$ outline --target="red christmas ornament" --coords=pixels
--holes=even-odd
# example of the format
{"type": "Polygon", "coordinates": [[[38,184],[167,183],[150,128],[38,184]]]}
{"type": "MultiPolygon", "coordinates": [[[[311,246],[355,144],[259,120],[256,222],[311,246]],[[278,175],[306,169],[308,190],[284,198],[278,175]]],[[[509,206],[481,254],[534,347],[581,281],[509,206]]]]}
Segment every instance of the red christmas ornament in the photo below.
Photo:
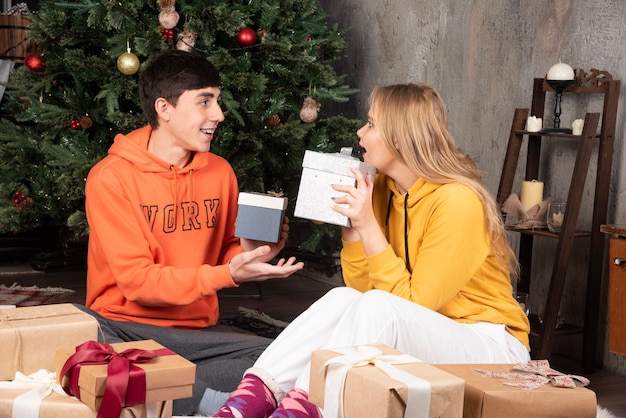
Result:
{"type": "Polygon", "coordinates": [[[236,40],[239,46],[244,47],[251,47],[257,43],[257,36],[256,32],[252,29],[248,27],[242,27],[238,32],[236,36],[236,40]]]}
{"type": "Polygon", "coordinates": [[[12,200],[14,207],[22,209],[24,209],[30,206],[34,203],[33,199],[18,191],[15,191],[13,200],[12,200]]]}
{"type": "Polygon", "coordinates": [[[175,35],[174,31],[171,29],[164,28],[162,31],[162,36],[164,40],[173,40],[175,35]]]}
{"type": "Polygon", "coordinates": [[[82,127],[80,121],[73,119],[70,122],[72,129],[81,129],[82,127]]]}
{"type": "Polygon", "coordinates": [[[30,53],[25,56],[24,61],[24,65],[31,70],[37,72],[42,72],[45,68],[45,64],[43,56],[39,54],[35,53],[30,53]]]}

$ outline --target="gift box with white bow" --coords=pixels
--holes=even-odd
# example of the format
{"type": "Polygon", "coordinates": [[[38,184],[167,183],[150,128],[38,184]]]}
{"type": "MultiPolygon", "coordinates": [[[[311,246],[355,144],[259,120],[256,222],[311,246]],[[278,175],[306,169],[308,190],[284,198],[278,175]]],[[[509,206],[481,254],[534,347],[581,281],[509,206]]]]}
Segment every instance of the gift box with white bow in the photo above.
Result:
{"type": "Polygon", "coordinates": [[[463,411],[464,383],[462,379],[426,363],[384,345],[378,344],[318,351],[312,352],[309,397],[314,404],[323,409],[325,418],[343,417],[348,418],[374,417],[381,418],[461,418],[463,411]]]}
{"type": "Polygon", "coordinates": [[[436,365],[436,367],[465,380],[464,418],[480,417],[485,418],[500,418],[504,416],[508,418],[594,418],[597,414],[597,402],[595,393],[583,386],[589,382],[583,377],[563,374],[551,369],[545,360],[533,360],[527,364],[516,365],[510,364],[462,364],[436,365]]]}
{"type": "Polygon", "coordinates": [[[28,375],[41,369],[54,370],[56,350],[65,347],[78,345],[89,340],[97,339],[99,330],[97,320],[93,317],[81,311],[72,304],[53,304],[0,310],[0,367],[0,380],[13,380],[17,371],[28,375]]]}
{"type": "MultiPolygon", "coordinates": [[[[0,381],[0,418],[66,418],[70,417],[91,418],[97,418],[98,413],[76,398],[66,394],[62,388],[56,381],[56,373],[42,369],[27,376],[17,371],[14,379],[10,381],[0,381]]],[[[123,408],[119,417],[124,418],[172,418],[172,400],[168,401],[163,401],[123,408]]]]}
{"type": "Polygon", "coordinates": [[[370,172],[373,181],[376,171],[375,167],[363,162],[356,158],[351,156],[352,148],[342,148],[340,153],[323,153],[306,150],[302,164],[303,168],[294,212],[294,216],[319,222],[333,224],[341,226],[350,226],[350,222],[347,217],[336,212],[332,209],[333,203],[333,198],[344,194],[333,189],[333,184],[355,186],[356,180],[350,169],[355,168],[359,170],[364,177],[370,172]]]}

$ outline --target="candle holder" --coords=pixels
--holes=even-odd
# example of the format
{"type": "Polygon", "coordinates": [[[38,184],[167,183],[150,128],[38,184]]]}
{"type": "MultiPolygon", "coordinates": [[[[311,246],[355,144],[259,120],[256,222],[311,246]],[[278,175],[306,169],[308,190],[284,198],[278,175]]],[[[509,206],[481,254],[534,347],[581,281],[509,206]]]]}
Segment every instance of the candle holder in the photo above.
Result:
{"type": "Polygon", "coordinates": [[[574,83],[574,80],[553,80],[547,79],[546,81],[549,86],[553,88],[556,94],[554,116],[554,128],[543,129],[544,132],[553,133],[558,133],[571,134],[573,129],[565,128],[560,128],[561,103],[562,95],[563,91],[574,83]]]}

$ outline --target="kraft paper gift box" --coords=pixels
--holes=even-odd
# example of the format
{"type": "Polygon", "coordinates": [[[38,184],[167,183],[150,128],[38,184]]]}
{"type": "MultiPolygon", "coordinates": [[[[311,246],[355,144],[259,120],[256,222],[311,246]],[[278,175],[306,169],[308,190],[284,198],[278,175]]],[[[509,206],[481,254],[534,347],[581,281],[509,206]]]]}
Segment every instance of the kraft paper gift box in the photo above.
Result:
{"type": "MultiPolygon", "coordinates": [[[[191,397],[195,380],[196,368],[195,364],[168,350],[158,343],[152,340],[110,344],[113,351],[121,354],[128,350],[137,351],[156,352],[157,356],[146,362],[139,362],[132,364],[142,370],[145,377],[145,398],[144,403],[185,398],[191,397]]],[[[58,378],[65,389],[70,388],[70,393],[96,411],[100,408],[107,388],[108,372],[108,364],[83,363],[63,375],[65,363],[72,364],[82,347],[75,349],[64,349],[57,351],[56,359],[58,378]]],[[[134,405],[130,395],[131,391],[136,391],[138,386],[137,381],[130,380],[128,384],[129,391],[125,394],[126,406],[134,405]]],[[[93,341],[86,343],[86,350],[90,350],[97,345],[103,346],[93,341]]],[[[95,352],[94,357],[99,358],[104,356],[95,352]]]]}
{"type": "Polygon", "coordinates": [[[507,373],[511,371],[513,364],[454,364],[450,365],[436,365],[440,369],[462,378],[465,382],[464,412],[462,417],[500,418],[504,416],[508,418],[595,418],[597,414],[597,402],[595,392],[583,387],[567,388],[557,387],[549,383],[535,389],[530,390],[504,385],[505,380],[486,376],[480,373],[476,369],[507,373]]]}
{"type": "Polygon", "coordinates": [[[462,379],[384,345],[374,344],[364,346],[326,350],[319,350],[312,353],[311,363],[309,397],[310,401],[324,410],[324,417],[341,416],[334,409],[339,405],[339,397],[343,397],[343,417],[348,418],[374,417],[379,418],[426,418],[461,418],[463,411],[463,397],[464,383],[462,379]],[[343,376],[342,368],[347,369],[343,390],[340,382],[343,376]],[[391,368],[392,373],[400,375],[393,377],[385,370],[391,368]],[[372,364],[372,359],[376,359],[377,367],[372,364]],[[336,363],[325,366],[328,361],[336,363]],[[337,365],[347,362],[349,366],[337,365]],[[416,388],[409,390],[409,386],[416,388]]]}
{"type": "Polygon", "coordinates": [[[302,174],[294,212],[294,216],[315,221],[343,226],[351,226],[348,218],[332,210],[332,198],[343,195],[343,193],[335,191],[331,186],[335,184],[345,184],[354,186],[357,181],[349,168],[357,168],[365,176],[369,171],[373,181],[376,171],[374,167],[351,156],[352,148],[342,148],[341,153],[322,153],[306,150],[302,164],[302,174]]]}
{"type": "Polygon", "coordinates": [[[47,305],[0,310],[0,380],[13,380],[17,371],[28,375],[41,369],[54,370],[56,350],[64,347],[78,345],[86,341],[97,339],[99,330],[96,319],[80,310],[71,304],[53,304],[47,305]]]}
{"type": "MultiPolygon", "coordinates": [[[[42,400],[39,409],[39,413],[33,417],[23,416],[19,418],[97,418],[98,413],[76,398],[53,392],[42,400]]],[[[146,405],[139,405],[123,408],[121,413],[120,418],[172,418],[172,400],[168,401],[161,401],[146,405]]],[[[28,389],[2,389],[0,392],[0,418],[13,418],[12,412],[15,399],[20,395],[28,392],[28,389]]]]}
{"type": "Polygon", "coordinates": [[[282,228],[283,220],[288,203],[288,199],[284,197],[271,196],[267,194],[241,192],[238,198],[238,211],[235,235],[236,237],[275,243],[279,241],[282,228]]]}

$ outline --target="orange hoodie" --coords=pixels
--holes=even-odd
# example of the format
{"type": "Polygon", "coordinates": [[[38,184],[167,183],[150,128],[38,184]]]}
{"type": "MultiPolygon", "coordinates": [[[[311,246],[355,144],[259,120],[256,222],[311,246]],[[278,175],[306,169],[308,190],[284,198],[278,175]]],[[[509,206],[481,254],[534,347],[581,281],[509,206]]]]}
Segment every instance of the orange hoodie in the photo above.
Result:
{"type": "Polygon", "coordinates": [[[88,256],[87,292],[86,305],[109,319],[180,328],[203,328],[215,324],[220,316],[216,292],[223,288],[236,286],[229,272],[228,262],[242,250],[234,234],[237,211],[238,184],[231,166],[225,159],[210,153],[196,153],[190,163],[182,169],[175,168],[146,150],[152,128],[145,126],[126,135],[117,135],[106,157],[92,168],[86,181],[86,213],[90,228],[88,256]]]}

